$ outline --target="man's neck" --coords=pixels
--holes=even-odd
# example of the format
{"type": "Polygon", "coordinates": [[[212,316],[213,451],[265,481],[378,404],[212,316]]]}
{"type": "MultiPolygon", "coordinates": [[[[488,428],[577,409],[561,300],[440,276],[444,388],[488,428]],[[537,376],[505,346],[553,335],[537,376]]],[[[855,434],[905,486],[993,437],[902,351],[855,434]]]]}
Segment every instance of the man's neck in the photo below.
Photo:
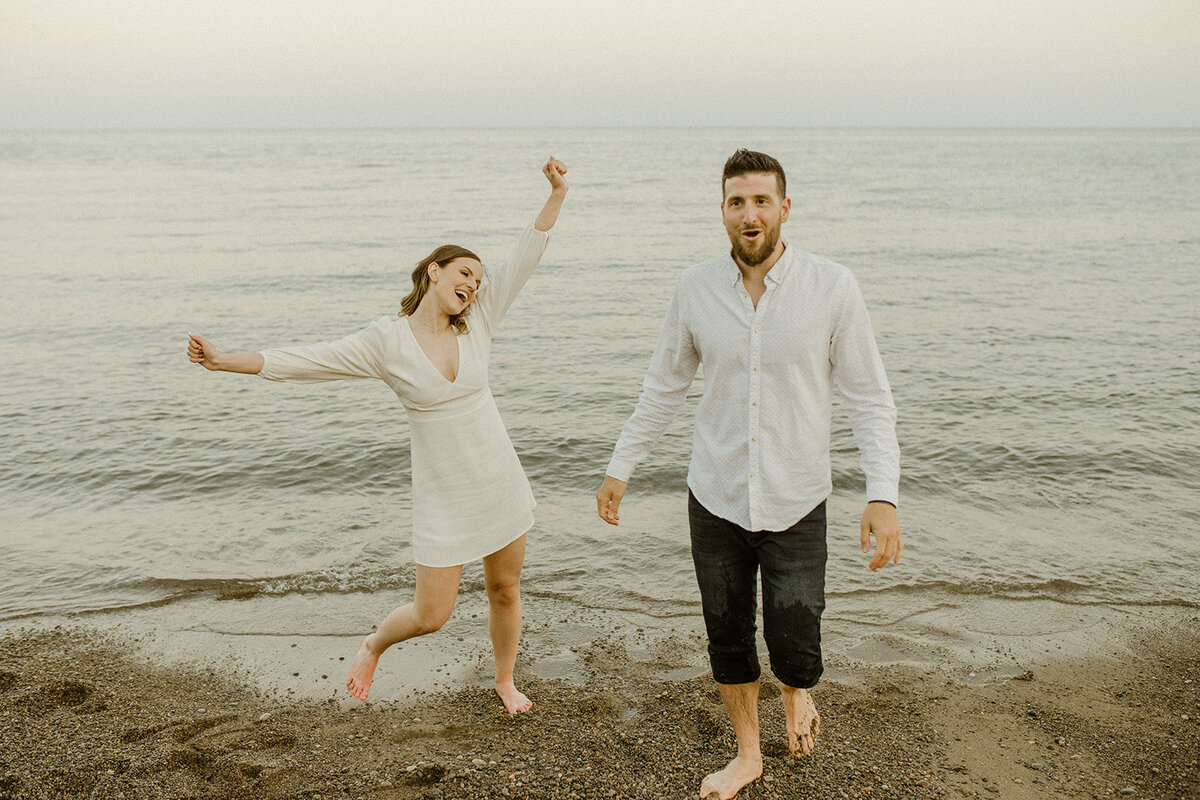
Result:
{"type": "Polygon", "coordinates": [[[774,250],[767,259],[756,265],[747,265],[736,255],[731,253],[735,263],[742,275],[744,281],[750,281],[756,283],[762,283],[766,275],[782,256],[787,246],[781,239],[774,250]]]}
{"type": "Polygon", "coordinates": [[[752,266],[744,264],[741,260],[734,256],[735,263],[742,275],[742,283],[750,298],[753,307],[757,310],[758,302],[766,291],[765,278],[771,268],[778,262],[784,251],[785,246],[781,240],[769,258],[760,264],[752,266]]]}

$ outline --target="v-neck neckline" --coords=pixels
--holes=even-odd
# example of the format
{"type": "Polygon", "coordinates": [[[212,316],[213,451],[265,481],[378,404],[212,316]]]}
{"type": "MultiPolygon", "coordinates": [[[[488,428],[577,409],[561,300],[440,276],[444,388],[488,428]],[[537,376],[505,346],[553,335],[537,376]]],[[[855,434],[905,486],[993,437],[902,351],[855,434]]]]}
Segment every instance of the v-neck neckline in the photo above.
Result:
{"type": "Polygon", "coordinates": [[[461,345],[459,341],[460,337],[456,334],[455,339],[457,354],[457,363],[455,366],[455,375],[454,379],[447,378],[432,360],[429,355],[425,350],[415,332],[411,326],[411,317],[405,317],[405,325],[418,349],[422,354],[426,362],[440,378],[448,384],[453,385],[457,383],[457,378],[461,375],[462,367],[462,354],[461,345]]]}

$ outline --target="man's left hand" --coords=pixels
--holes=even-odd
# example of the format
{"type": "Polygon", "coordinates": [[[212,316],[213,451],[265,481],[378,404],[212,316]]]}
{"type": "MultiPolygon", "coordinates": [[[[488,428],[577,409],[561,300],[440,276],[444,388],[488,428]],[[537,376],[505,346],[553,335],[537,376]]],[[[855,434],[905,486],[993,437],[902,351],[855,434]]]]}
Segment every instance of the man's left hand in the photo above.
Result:
{"type": "Polygon", "coordinates": [[[885,502],[869,502],[861,520],[861,544],[863,554],[869,552],[871,535],[875,534],[876,548],[868,567],[873,571],[890,563],[899,563],[903,547],[896,508],[885,502]]]}

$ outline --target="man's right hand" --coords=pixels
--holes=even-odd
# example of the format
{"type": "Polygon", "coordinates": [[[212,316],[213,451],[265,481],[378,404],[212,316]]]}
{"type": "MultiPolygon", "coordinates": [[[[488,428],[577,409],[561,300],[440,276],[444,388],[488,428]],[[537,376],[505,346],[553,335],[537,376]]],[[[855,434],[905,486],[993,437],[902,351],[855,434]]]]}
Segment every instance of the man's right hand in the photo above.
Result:
{"type": "Polygon", "coordinates": [[[604,480],[596,496],[598,516],[604,521],[612,525],[619,525],[618,509],[627,487],[627,483],[606,475],[604,480]]]}

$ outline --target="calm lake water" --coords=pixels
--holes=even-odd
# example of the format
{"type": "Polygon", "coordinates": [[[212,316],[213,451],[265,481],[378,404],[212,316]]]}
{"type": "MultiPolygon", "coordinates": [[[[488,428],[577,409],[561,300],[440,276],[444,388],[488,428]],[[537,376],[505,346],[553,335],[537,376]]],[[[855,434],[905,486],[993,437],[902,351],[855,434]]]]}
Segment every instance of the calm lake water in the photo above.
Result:
{"type": "Polygon", "coordinates": [[[666,620],[699,611],[688,551],[684,497],[694,399],[634,476],[619,530],[595,519],[593,495],[621,426],[632,408],[676,279],[684,268],[728,248],[718,212],[720,164],[739,145],[771,152],[787,167],[794,211],[784,230],[792,244],[848,265],[863,287],[899,409],[905,554],[901,566],[869,573],[856,544],[863,483],[844,412],[836,414],[830,572],[831,611],[866,622],[908,597],[1005,596],[1074,602],[1197,606],[1200,466],[1200,131],[481,130],[477,131],[0,133],[0,268],[5,300],[0,320],[0,621],[210,597],[367,592],[411,586],[408,429],[401,404],[377,381],[301,387],[203,371],[183,355],[189,330],[231,351],[328,340],[397,310],[413,263],[440,242],[462,243],[492,262],[501,258],[545,197],[539,166],[551,152],[570,165],[571,194],[544,261],[500,330],[494,348],[491,386],[541,505],[526,567],[525,590],[586,608],[630,609],[666,620]]]}

